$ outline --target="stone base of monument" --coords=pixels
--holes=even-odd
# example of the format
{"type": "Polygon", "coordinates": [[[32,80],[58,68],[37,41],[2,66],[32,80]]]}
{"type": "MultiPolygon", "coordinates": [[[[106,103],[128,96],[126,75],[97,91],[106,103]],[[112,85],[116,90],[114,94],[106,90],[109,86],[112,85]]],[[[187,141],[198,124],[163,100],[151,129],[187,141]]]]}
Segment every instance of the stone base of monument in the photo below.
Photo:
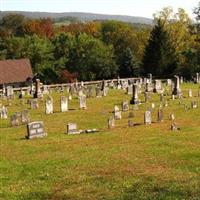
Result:
{"type": "Polygon", "coordinates": [[[138,99],[131,99],[130,102],[130,104],[134,105],[135,104],[140,104],[140,100],[138,99]]]}

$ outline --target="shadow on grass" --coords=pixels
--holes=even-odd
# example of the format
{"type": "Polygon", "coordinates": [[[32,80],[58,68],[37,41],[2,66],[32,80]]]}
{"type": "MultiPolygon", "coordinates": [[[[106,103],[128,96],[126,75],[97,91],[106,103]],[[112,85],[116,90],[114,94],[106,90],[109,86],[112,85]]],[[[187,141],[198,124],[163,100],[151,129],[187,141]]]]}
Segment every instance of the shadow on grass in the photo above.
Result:
{"type": "Polygon", "coordinates": [[[189,183],[186,185],[182,185],[182,183],[178,183],[173,181],[162,181],[155,179],[157,178],[150,177],[146,177],[136,182],[130,187],[126,189],[125,189],[119,200],[171,200],[200,200],[200,191],[199,187],[192,187],[189,183]]]}

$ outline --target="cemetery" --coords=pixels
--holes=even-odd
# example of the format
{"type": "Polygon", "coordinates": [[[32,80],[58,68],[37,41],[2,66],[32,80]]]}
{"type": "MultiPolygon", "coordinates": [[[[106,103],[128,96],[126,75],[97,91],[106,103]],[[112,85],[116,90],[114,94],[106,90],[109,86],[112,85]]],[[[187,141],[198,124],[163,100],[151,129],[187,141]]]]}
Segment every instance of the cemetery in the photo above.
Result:
{"type": "Polygon", "coordinates": [[[0,199],[35,199],[57,199],[125,199],[131,191],[135,190],[135,196],[131,199],[138,199],[137,195],[142,193],[150,199],[154,199],[154,195],[162,191],[162,195],[179,199],[200,199],[200,161],[197,156],[200,152],[200,81],[182,82],[178,75],[171,79],[153,79],[151,75],[146,78],[137,78],[106,80],[89,82],[76,82],[69,84],[43,85],[38,78],[30,87],[14,89],[10,86],[4,87],[0,92],[0,118],[1,162],[1,170],[4,175],[1,179],[1,190],[0,199]]]}

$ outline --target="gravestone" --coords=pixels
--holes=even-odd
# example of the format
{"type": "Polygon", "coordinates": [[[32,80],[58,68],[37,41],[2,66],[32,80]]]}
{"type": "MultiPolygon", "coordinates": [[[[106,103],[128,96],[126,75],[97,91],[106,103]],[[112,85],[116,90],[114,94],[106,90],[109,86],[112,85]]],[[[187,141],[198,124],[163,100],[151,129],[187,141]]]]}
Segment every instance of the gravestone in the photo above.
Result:
{"type": "Polygon", "coordinates": [[[100,87],[96,87],[95,89],[96,93],[96,96],[97,98],[102,97],[101,90],[101,88],[100,87]]]}
{"type": "Polygon", "coordinates": [[[34,122],[28,123],[27,128],[27,135],[26,137],[27,139],[40,138],[47,136],[47,132],[46,134],[44,130],[44,125],[42,121],[36,121],[34,122]]]}
{"type": "Polygon", "coordinates": [[[87,89],[87,98],[92,98],[93,96],[93,87],[92,86],[88,86],[87,89]]]}
{"type": "Polygon", "coordinates": [[[151,106],[152,109],[156,108],[155,107],[155,103],[152,103],[151,106]]]}
{"type": "Polygon", "coordinates": [[[192,94],[192,90],[190,88],[188,92],[188,97],[192,98],[190,97],[194,96],[192,94]]]}
{"type": "Polygon", "coordinates": [[[68,101],[67,97],[63,96],[62,95],[60,100],[61,102],[61,112],[67,112],[68,110],[68,101]]]}
{"type": "Polygon", "coordinates": [[[75,123],[68,123],[67,126],[67,132],[66,133],[70,135],[73,134],[71,135],[76,134],[80,134],[80,132],[81,131],[77,130],[77,124],[75,123]]]}
{"type": "Polygon", "coordinates": [[[192,109],[196,109],[197,107],[197,102],[196,101],[192,101],[191,105],[192,109]]]}
{"type": "Polygon", "coordinates": [[[122,118],[121,111],[120,111],[118,106],[115,106],[114,109],[114,119],[116,120],[120,120],[122,118]]]}
{"type": "Polygon", "coordinates": [[[71,100],[72,100],[72,96],[73,95],[69,94],[68,99],[71,100]]]}
{"type": "Polygon", "coordinates": [[[7,86],[6,89],[6,96],[10,99],[12,99],[14,96],[14,91],[12,86],[7,86]]]}
{"type": "Polygon", "coordinates": [[[199,73],[196,73],[196,78],[195,83],[198,83],[196,84],[200,83],[200,77],[199,73]]]}
{"type": "Polygon", "coordinates": [[[47,85],[43,85],[43,94],[49,94],[49,90],[47,85]]]}
{"type": "Polygon", "coordinates": [[[35,86],[36,90],[35,88],[34,98],[42,98],[42,94],[40,84],[40,79],[36,79],[35,86]]]}
{"type": "Polygon", "coordinates": [[[132,85],[128,85],[127,90],[127,94],[130,95],[133,93],[133,86],[132,85]]]}
{"type": "Polygon", "coordinates": [[[153,90],[152,86],[153,85],[149,82],[146,83],[145,91],[147,92],[151,92],[153,90]]]}
{"type": "Polygon", "coordinates": [[[181,95],[180,82],[180,80],[178,76],[174,76],[174,86],[172,94],[175,95],[179,95],[177,96],[181,95]]]}
{"type": "Polygon", "coordinates": [[[154,87],[153,92],[158,93],[160,93],[162,90],[162,84],[161,80],[155,80],[154,85],[154,87]]]}
{"type": "Polygon", "coordinates": [[[164,110],[160,109],[158,111],[158,122],[162,122],[163,120],[163,111],[164,110]]]}
{"type": "Polygon", "coordinates": [[[134,127],[134,121],[130,119],[129,121],[128,119],[128,127],[134,127]]]}
{"type": "Polygon", "coordinates": [[[8,111],[6,107],[4,105],[0,110],[0,118],[3,119],[7,119],[8,117],[8,111]]]}
{"type": "Polygon", "coordinates": [[[152,111],[149,110],[145,111],[144,116],[144,124],[146,125],[150,125],[152,123],[151,116],[151,112],[152,111]]]}
{"type": "Polygon", "coordinates": [[[29,111],[27,110],[23,110],[21,113],[21,120],[22,124],[28,124],[30,120],[29,113],[29,111]]]}
{"type": "Polygon", "coordinates": [[[123,101],[122,104],[122,111],[125,112],[129,110],[129,106],[128,101],[123,101]]]}
{"type": "Polygon", "coordinates": [[[53,101],[52,97],[48,96],[46,100],[46,114],[52,114],[53,112],[53,101]]]}
{"type": "Polygon", "coordinates": [[[11,117],[11,126],[19,126],[20,125],[20,121],[18,116],[16,112],[15,115],[14,113],[11,117]]]}
{"type": "Polygon", "coordinates": [[[39,105],[37,99],[33,99],[32,101],[31,99],[31,108],[34,109],[38,109],[39,107],[39,105]]]}
{"type": "Polygon", "coordinates": [[[176,123],[175,122],[171,124],[171,130],[173,131],[177,131],[178,129],[176,123]]]}
{"type": "Polygon", "coordinates": [[[110,118],[109,116],[108,123],[108,128],[111,129],[115,127],[115,120],[113,116],[111,116],[110,118]]]}
{"type": "Polygon", "coordinates": [[[138,85],[134,84],[133,85],[132,90],[133,90],[132,94],[133,94],[132,98],[130,102],[130,104],[138,104],[139,103],[138,94],[138,85]]]}
{"type": "Polygon", "coordinates": [[[86,102],[86,96],[84,95],[79,97],[80,101],[80,109],[87,109],[86,102]]]}
{"type": "Polygon", "coordinates": [[[174,121],[175,119],[175,115],[172,113],[171,113],[169,118],[170,118],[171,121],[174,121]]]}
{"type": "Polygon", "coordinates": [[[107,96],[108,92],[108,87],[104,87],[103,91],[103,95],[104,97],[107,96]]]}
{"type": "Polygon", "coordinates": [[[172,86],[172,80],[171,79],[167,79],[167,86],[170,86],[168,87],[172,86]]]}

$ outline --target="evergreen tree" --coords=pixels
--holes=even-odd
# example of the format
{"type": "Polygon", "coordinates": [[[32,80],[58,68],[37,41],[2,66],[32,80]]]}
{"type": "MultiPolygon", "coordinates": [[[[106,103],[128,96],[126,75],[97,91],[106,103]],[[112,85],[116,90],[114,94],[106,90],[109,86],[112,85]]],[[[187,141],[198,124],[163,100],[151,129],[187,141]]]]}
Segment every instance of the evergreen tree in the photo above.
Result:
{"type": "Polygon", "coordinates": [[[129,77],[138,76],[139,74],[139,68],[135,58],[130,48],[126,48],[123,52],[122,56],[120,60],[121,60],[121,62],[119,66],[120,66],[120,77],[129,77]]]}
{"type": "Polygon", "coordinates": [[[153,29],[148,43],[145,49],[145,51],[143,59],[143,66],[144,72],[145,74],[150,73],[157,77],[167,77],[172,76],[174,71],[177,67],[177,61],[176,57],[175,50],[170,40],[168,32],[164,29],[164,25],[162,21],[158,19],[157,23],[153,29]]]}

